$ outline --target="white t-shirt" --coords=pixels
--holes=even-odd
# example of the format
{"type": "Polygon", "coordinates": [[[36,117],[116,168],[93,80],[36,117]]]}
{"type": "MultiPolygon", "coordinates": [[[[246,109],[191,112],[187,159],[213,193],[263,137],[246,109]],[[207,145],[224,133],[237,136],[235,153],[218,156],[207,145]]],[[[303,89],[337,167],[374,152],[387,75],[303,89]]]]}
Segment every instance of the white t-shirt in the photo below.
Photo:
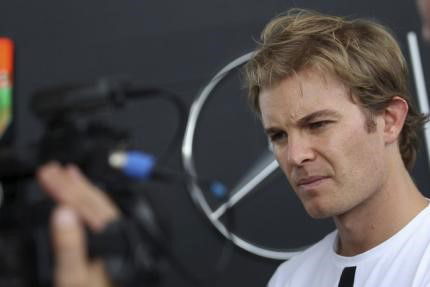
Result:
{"type": "Polygon", "coordinates": [[[337,244],[337,231],[330,233],[323,239],[299,255],[282,264],[277,270],[269,282],[268,287],[337,287],[343,270],[347,267],[356,267],[354,282],[354,287],[430,287],[430,206],[427,206],[410,222],[397,233],[381,244],[363,253],[350,257],[340,256],[334,251],[337,244]]]}

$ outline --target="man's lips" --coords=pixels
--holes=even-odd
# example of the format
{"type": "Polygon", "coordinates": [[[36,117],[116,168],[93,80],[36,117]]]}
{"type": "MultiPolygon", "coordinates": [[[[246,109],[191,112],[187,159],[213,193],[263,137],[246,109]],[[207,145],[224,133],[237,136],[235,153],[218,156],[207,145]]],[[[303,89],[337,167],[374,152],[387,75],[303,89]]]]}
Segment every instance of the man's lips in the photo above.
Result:
{"type": "Polygon", "coordinates": [[[317,183],[325,179],[329,178],[329,176],[311,176],[309,177],[303,178],[297,181],[297,186],[305,186],[310,185],[314,183],[317,183]]]}

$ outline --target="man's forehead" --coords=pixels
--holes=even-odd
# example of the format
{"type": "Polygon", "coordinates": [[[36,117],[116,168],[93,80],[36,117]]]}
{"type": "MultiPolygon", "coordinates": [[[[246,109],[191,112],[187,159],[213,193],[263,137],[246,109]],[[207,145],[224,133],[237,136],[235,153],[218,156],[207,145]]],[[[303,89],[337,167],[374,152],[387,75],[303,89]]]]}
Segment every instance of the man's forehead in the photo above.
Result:
{"type": "Polygon", "coordinates": [[[307,94],[305,92],[309,86],[318,87],[318,89],[328,89],[341,86],[345,88],[341,80],[329,70],[315,66],[303,69],[298,72],[294,72],[280,80],[275,82],[268,86],[262,88],[260,93],[260,97],[265,94],[270,94],[278,92],[282,92],[287,95],[294,95],[303,96],[307,94]]]}
{"type": "Polygon", "coordinates": [[[339,103],[345,100],[350,102],[350,98],[346,88],[340,80],[328,73],[324,74],[320,69],[308,69],[300,72],[283,80],[277,85],[271,88],[265,89],[260,93],[260,108],[262,115],[263,121],[272,122],[280,118],[284,121],[286,120],[291,123],[295,123],[312,114],[320,116],[325,116],[334,115],[333,112],[328,113],[329,110],[335,111],[342,108],[339,103]]]}

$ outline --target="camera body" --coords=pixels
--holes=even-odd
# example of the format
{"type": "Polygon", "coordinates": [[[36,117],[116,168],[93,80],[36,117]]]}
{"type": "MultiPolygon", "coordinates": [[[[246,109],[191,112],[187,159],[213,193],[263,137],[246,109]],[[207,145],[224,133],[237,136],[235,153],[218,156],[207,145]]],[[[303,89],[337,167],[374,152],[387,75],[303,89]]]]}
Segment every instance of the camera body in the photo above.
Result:
{"type": "Polygon", "coordinates": [[[129,134],[124,130],[118,130],[102,122],[93,121],[85,122],[81,118],[95,110],[121,104],[125,99],[126,88],[123,84],[104,80],[94,84],[65,86],[39,91],[32,99],[32,110],[44,123],[44,133],[38,142],[27,149],[14,152],[6,148],[0,149],[0,180],[3,190],[2,204],[0,210],[0,286],[31,286],[44,287],[52,286],[53,262],[49,228],[50,215],[55,203],[43,193],[34,182],[34,174],[39,166],[50,161],[77,165],[88,178],[108,194],[122,212],[121,218],[109,225],[99,235],[87,231],[89,256],[102,259],[113,282],[118,286],[155,286],[159,280],[159,263],[164,260],[168,243],[166,233],[149,199],[141,189],[142,185],[108,164],[108,158],[114,151],[129,149],[129,134]]]}

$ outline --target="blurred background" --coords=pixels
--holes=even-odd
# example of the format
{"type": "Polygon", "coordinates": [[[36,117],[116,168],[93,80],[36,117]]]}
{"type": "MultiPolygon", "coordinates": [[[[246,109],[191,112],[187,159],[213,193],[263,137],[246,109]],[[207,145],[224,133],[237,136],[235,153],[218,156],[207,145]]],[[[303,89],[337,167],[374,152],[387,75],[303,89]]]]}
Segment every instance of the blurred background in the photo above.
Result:
{"type": "MultiPolygon", "coordinates": [[[[0,7],[0,36],[10,37],[16,44],[15,79],[14,83],[15,129],[13,145],[19,148],[38,141],[44,126],[30,111],[29,104],[32,94],[39,89],[67,83],[86,83],[105,77],[127,78],[148,86],[168,89],[179,95],[188,108],[215,74],[228,63],[253,50],[264,26],[272,17],[293,7],[308,8],[339,15],[375,19],[391,28],[402,46],[405,55],[409,60],[409,51],[406,39],[407,32],[413,31],[417,33],[425,73],[430,77],[429,63],[430,47],[426,47],[420,36],[420,23],[414,1],[363,1],[271,0],[212,0],[166,1],[108,0],[40,1],[2,0],[0,7]]],[[[186,187],[180,184],[171,184],[161,187],[148,188],[147,192],[170,231],[172,247],[184,268],[202,278],[212,275],[218,265],[222,264],[222,272],[218,274],[218,286],[264,286],[281,261],[262,257],[235,247],[225,261],[219,262],[220,255],[226,251],[224,238],[193,202],[186,187]]],[[[240,73],[234,73],[215,89],[206,103],[197,123],[194,140],[194,157],[196,170],[203,178],[220,180],[229,188],[233,188],[255,163],[267,145],[259,123],[247,108],[244,89],[240,73]]],[[[235,233],[248,241],[270,249],[288,250],[311,244],[333,229],[331,221],[314,221],[307,216],[290,190],[283,176],[277,175],[234,207],[235,233]]],[[[160,155],[172,139],[178,124],[176,110],[164,101],[154,98],[150,100],[129,101],[121,110],[111,110],[99,116],[105,121],[128,130],[134,135],[134,140],[156,156],[160,155]]],[[[426,154],[422,149],[413,173],[414,179],[423,193],[430,195],[429,173],[426,154]]],[[[167,264],[163,269],[163,286],[191,286],[179,270],[167,264]]],[[[168,167],[179,172],[182,166],[180,148],[170,155],[168,167]]],[[[209,206],[214,210],[220,203],[211,194],[205,193],[209,206]]],[[[414,83],[411,79],[411,91],[415,95],[414,83]]]]}

